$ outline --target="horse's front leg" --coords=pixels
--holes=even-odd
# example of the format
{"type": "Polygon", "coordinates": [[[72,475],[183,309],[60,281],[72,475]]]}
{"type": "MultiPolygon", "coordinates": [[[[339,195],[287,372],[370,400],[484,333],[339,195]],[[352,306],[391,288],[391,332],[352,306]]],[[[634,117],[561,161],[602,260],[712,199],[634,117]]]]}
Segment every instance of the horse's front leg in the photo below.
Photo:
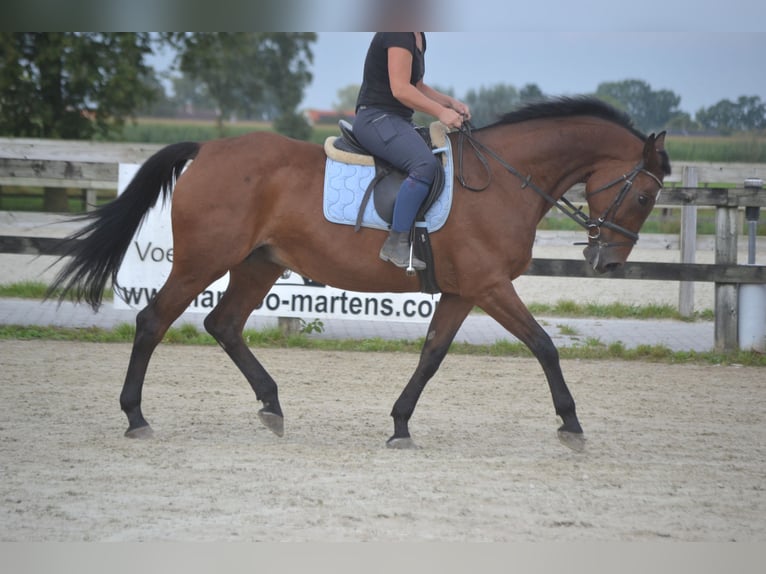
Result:
{"type": "Polygon", "coordinates": [[[558,430],[558,436],[562,443],[576,451],[583,451],[585,440],[582,428],[576,415],[575,402],[566,384],[561,370],[558,351],[550,337],[534,318],[520,299],[510,281],[504,281],[491,291],[477,304],[529,348],[541,365],[548,381],[556,413],[561,417],[563,424],[558,430]]]}
{"type": "Polygon", "coordinates": [[[470,302],[456,295],[443,294],[432,318],[422,350],[417,368],[393,407],[391,414],[394,421],[394,435],[386,442],[389,448],[417,448],[411,438],[408,425],[418,400],[427,383],[437,371],[461,325],[473,306],[470,302]]]}

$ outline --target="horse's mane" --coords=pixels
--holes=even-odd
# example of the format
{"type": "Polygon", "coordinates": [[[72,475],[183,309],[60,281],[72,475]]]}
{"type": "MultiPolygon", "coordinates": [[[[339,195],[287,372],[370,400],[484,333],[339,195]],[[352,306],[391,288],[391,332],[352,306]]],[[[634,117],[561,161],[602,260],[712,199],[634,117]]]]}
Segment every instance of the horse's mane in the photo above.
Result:
{"type": "Polygon", "coordinates": [[[612,122],[625,128],[641,139],[646,141],[646,136],[637,129],[628,115],[603,101],[597,98],[589,96],[577,96],[573,97],[561,96],[532,102],[499,117],[496,122],[485,127],[513,124],[534,120],[579,116],[592,116],[612,122]]]}
{"type": "MultiPolygon", "coordinates": [[[[525,105],[515,110],[500,116],[498,120],[482,129],[490,128],[494,126],[515,124],[533,120],[569,117],[576,116],[588,116],[600,118],[614,123],[628,130],[642,141],[646,141],[647,136],[636,128],[628,114],[595,97],[587,96],[579,96],[571,97],[563,96],[536,101],[525,105]]],[[[671,169],[668,154],[663,149],[660,153],[663,171],[667,174],[671,174],[671,169]]]]}

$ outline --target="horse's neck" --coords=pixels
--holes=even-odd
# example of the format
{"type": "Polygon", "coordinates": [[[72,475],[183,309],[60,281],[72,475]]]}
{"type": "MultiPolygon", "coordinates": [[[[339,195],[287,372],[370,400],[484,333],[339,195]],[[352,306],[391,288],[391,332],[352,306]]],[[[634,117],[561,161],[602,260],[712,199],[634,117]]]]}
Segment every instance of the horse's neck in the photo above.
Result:
{"type": "Polygon", "coordinates": [[[524,125],[508,126],[505,134],[499,133],[493,135],[493,141],[486,144],[494,149],[508,149],[508,163],[512,166],[524,177],[528,177],[553,198],[558,199],[574,185],[585,181],[601,162],[614,157],[617,149],[624,147],[624,136],[613,126],[599,122],[584,122],[580,123],[571,120],[559,122],[546,130],[524,125]]]}

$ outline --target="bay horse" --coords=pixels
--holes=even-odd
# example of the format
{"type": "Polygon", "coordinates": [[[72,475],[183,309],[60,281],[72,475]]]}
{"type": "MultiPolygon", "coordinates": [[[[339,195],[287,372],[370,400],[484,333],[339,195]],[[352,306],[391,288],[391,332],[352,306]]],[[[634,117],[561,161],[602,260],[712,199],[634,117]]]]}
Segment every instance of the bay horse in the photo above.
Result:
{"type": "MultiPolygon", "coordinates": [[[[147,159],[119,198],[82,217],[91,222],[67,239],[69,261],[51,285],[50,293],[57,289],[98,309],[107,280],[115,281],[118,268],[137,228],[155,201],[172,196],[173,263],[169,277],[153,299],[137,314],[135,338],[119,403],[129,421],[126,437],[147,437],[153,433],[141,409],[142,389],[150,357],[171,324],[210,283],[229,272],[231,277],[224,295],[204,320],[205,327],[243,373],[263,407],[257,412],[262,423],[280,437],[285,430],[277,385],[246,344],[241,333],[248,318],[286,268],[318,282],[346,290],[366,292],[418,292],[420,280],[377,258],[386,231],[330,223],[323,217],[322,195],[326,156],[323,147],[266,131],[201,143],[185,142],[169,145],[147,159]]],[[[543,368],[561,424],[557,434],[564,444],[579,451],[584,447],[584,434],[561,369],[557,348],[517,295],[512,282],[530,265],[537,223],[555,205],[587,229],[584,257],[597,273],[624,264],[670,170],[663,133],[646,136],[634,128],[628,116],[591,97],[568,97],[544,100],[513,111],[487,127],[449,133],[456,170],[451,214],[445,225],[431,236],[435,276],[441,293],[416,368],[392,409],[394,432],[386,445],[399,448],[415,447],[407,427],[421,393],[442,362],[461,324],[475,306],[484,310],[530,349],[543,368]],[[577,183],[584,183],[589,215],[562,197],[577,183]]],[[[470,406],[470,393],[463,390],[465,402],[470,406]]]]}

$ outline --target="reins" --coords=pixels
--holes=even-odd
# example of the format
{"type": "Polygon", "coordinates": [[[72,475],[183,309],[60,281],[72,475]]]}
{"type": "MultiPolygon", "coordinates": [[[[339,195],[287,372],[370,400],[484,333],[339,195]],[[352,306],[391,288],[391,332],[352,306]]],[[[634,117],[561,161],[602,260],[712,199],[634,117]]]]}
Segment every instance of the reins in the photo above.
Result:
{"type": "MultiPolygon", "coordinates": [[[[489,155],[507,171],[521,180],[521,188],[530,188],[548,203],[559,210],[586,230],[590,241],[599,241],[602,227],[615,231],[630,240],[630,244],[636,244],[639,235],[607,219],[618,210],[627,195],[637,175],[643,173],[651,177],[662,189],[662,182],[645,168],[642,160],[629,172],[586,194],[586,197],[600,193],[620,183],[625,182],[613,201],[601,217],[594,219],[564,197],[557,200],[534,183],[531,175],[524,176],[495,152],[472,136],[473,128],[469,122],[464,122],[458,133],[457,160],[458,173],[456,177],[461,185],[470,191],[477,192],[486,190],[492,182],[492,172],[485,154],[489,155]],[[487,175],[486,183],[479,187],[469,185],[464,175],[463,161],[464,141],[469,142],[487,175]]],[[[627,242],[616,242],[601,245],[619,245],[627,242]]]]}

